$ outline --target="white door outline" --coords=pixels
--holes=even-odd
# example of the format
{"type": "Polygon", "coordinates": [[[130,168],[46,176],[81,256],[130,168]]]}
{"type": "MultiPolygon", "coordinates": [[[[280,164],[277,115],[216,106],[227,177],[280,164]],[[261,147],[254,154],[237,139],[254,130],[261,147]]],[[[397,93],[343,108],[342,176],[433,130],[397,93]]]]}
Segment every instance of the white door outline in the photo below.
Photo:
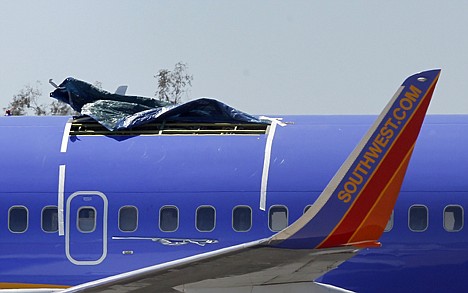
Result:
{"type": "Polygon", "coordinates": [[[106,196],[102,192],[96,191],[79,191],[74,193],[67,199],[66,208],[66,214],[65,245],[66,255],[69,261],[76,265],[95,265],[99,264],[106,258],[107,254],[107,229],[108,207],[108,201],[106,196]],[[103,217],[102,230],[103,228],[102,254],[100,258],[96,260],[87,261],[79,260],[74,259],[70,253],[70,205],[73,198],[83,195],[96,195],[100,197],[103,201],[103,217]]]}

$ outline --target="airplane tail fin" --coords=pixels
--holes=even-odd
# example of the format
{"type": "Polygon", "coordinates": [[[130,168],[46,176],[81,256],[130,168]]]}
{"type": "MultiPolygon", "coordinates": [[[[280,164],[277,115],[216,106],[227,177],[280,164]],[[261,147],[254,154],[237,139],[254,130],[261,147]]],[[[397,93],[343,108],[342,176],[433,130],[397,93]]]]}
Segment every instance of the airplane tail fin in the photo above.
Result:
{"type": "Polygon", "coordinates": [[[116,89],[115,94],[121,95],[125,95],[128,88],[128,86],[126,85],[122,85],[120,86],[116,89]]]}
{"type": "Polygon", "coordinates": [[[396,202],[416,140],[420,130],[436,84],[440,74],[440,69],[418,73],[407,78],[369,130],[343,164],[318,198],[307,212],[291,225],[274,235],[270,241],[270,245],[278,247],[293,248],[327,248],[341,246],[367,247],[380,245],[377,241],[382,234],[396,202]]]}

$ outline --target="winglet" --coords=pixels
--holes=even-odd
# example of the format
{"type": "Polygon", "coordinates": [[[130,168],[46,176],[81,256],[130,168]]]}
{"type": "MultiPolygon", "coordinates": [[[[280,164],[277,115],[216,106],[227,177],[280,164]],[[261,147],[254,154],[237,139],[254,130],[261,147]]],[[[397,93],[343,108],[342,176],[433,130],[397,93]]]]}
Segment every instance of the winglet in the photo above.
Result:
{"type": "Polygon", "coordinates": [[[279,247],[294,248],[325,248],[352,245],[356,243],[375,243],[382,234],[397,199],[413,149],[440,73],[439,69],[418,73],[407,78],[369,130],[338,171],[309,210],[295,222],[283,230],[272,236],[270,245],[279,247]]]}

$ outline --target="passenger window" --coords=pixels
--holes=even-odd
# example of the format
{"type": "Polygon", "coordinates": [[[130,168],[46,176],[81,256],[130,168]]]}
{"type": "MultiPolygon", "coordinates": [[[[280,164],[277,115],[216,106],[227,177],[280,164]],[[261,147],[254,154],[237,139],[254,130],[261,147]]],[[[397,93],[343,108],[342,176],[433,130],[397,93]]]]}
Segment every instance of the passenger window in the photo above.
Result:
{"type": "Polygon", "coordinates": [[[96,212],[94,208],[90,207],[83,207],[78,210],[78,220],[77,224],[78,228],[79,231],[85,233],[89,233],[94,231],[96,227],[96,212]]]}
{"type": "Polygon", "coordinates": [[[215,224],[215,210],[213,207],[209,206],[202,206],[197,209],[196,214],[196,227],[199,231],[204,232],[208,232],[214,230],[215,224]]]}
{"type": "Polygon", "coordinates": [[[272,206],[269,211],[269,226],[270,230],[275,231],[279,231],[287,227],[288,225],[288,212],[286,207],[284,206],[272,206]]]}
{"type": "Polygon", "coordinates": [[[410,207],[409,214],[409,226],[410,230],[417,232],[421,232],[426,230],[428,226],[428,211],[426,206],[419,205],[415,205],[410,207]]]}
{"type": "Polygon", "coordinates": [[[119,229],[124,232],[132,232],[136,230],[137,229],[138,221],[138,211],[136,207],[132,206],[123,206],[119,211],[119,229]]]}
{"type": "Polygon", "coordinates": [[[463,228],[464,222],[463,218],[464,216],[463,209],[461,206],[455,205],[450,205],[444,208],[444,229],[450,232],[455,232],[459,231],[463,228]]]}
{"type": "Polygon", "coordinates": [[[9,230],[14,233],[22,233],[26,231],[28,227],[28,211],[25,207],[21,206],[16,206],[9,209],[9,230]]]}
{"type": "Polygon", "coordinates": [[[41,226],[43,230],[43,231],[52,233],[58,231],[58,211],[57,207],[53,206],[49,206],[51,207],[45,207],[42,211],[42,217],[41,226]]]}
{"type": "Polygon", "coordinates": [[[391,215],[388,221],[384,230],[384,232],[388,232],[392,230],[394,222],[394,211],[392,211],[391,215]]]}
{"type": "Polygon", "coordinates": [[[252,211],[250,207],[244,206],[238,206],[233,209],[233,229],[238,232],[243,232],[248,231],[251,229],[252,223],[252,211]]]}
{"type": "Polygon", "coordinates": [[[176,207],[172,206],[165,206],[160,209],[159,220],[159,227],[161,231],[168,232],[172,232],[177,230],[179,222],[178,217],[178,210],[176,207]]]}

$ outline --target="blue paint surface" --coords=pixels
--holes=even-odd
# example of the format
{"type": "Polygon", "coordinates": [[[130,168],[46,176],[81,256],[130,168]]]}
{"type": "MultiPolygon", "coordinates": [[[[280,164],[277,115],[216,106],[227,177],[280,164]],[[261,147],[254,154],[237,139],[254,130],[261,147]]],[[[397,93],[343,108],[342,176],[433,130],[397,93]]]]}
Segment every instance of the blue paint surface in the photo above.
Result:
{"type": "MultiPolygon", "coordinates": [[[[186,136],[134,137],[121,141],[107,137],[80,136],[69,141],[67,154],[59,153],[66,117],[0,117],[0,159],[2,166],[0,181],[0,239],[1,256],[0,282],[41,283],[72,285],[118,273],[180,258],[269,236],[275,233],[268,228],[268,208],[274,205],[286,205],[290,224],[301,215],[306,205],[312,204],[374,120],[376,116],[288,116],[283,121],[292,123],[284,127],[278,127],[273,144],[266,212],[259,211],[260,187],[266,136],[186,136]],[[57,198],[59,165],[66,165],[65,198],[78,191],[99,191],[105,194],[109,202],[108,215],[108,253],[103,262],[95,266],[78,266],[71,263],[65,255],[65,238],[57,233],[46,233],[40,228],[41,213],[44,206],[57,206],[57,198]],[[28,207],[29,224],[26,233],[11,233],[8,228],[8,209],[17,205],[28,207]],[[216,208],[216,226],[212,232],[200,232],[195,229],[195,210],[200,205],[210,205],[216,208]],[[217,239],[217,243],[204,246],[192,245],[168,246],[149,240],[116,240],[111,237],[217,239]],[[239,205],[252,206],[253,225],[249,232],[235,232],[232,227],[232,209],[239,205]],[[176,205],[179,210],[179,228],[174,232],[163,232],[158,228],[159,210],[164,205],[176,205]],[[118,210],[127,204],[138,208],[138,229],[134,232],[123,232],[118,229],[118,210]]],[[[402,292],[431,291],[437,282],[456,292],[464,290],[464,274],[468,269],[467,237],[464,228],[459,232],[446,232],[443,227],[443,210],[446,205],[457,204],[465,207],[468,190],[468,116],[428,116],[415,148],[395,211],[394,229],[384,234],[380,240],[383,244],[382,248],[365,250],[321,278],[323,282],[360,292],[383,292],[387,288],[402,292]],[[413,204],[425,204],[429,210],[429,228],[423,232],[411,232],[408,228],[408,208],[413,204]]],[[[77,254],[84,246],[80,239],[72,243],[77,254]]]]}

